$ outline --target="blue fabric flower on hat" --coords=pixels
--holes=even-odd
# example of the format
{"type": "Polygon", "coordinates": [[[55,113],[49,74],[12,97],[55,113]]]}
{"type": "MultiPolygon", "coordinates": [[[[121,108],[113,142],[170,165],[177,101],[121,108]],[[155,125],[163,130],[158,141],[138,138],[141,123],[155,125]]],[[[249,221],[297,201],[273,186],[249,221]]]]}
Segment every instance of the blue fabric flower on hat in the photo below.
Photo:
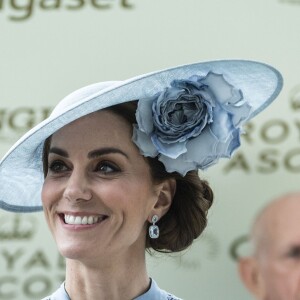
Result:
{"type": "Polygon", "coordinates": [[[189,170],[204,169],[214,164],[222,157],[231,157],[232,153],[240,144],[241,125],[249,116],[252,107],[243,99],[243,93],[227,82],[222,75],[209,72],[205,77],[195,75],[186,80],[173,80],[169,87],[151,97],[139,100],[136,115],[137,123],[134,127],[133,140],[144,156],[154,157],[158,156],[168,172],[178,172],[184,176],[189,170]]]}

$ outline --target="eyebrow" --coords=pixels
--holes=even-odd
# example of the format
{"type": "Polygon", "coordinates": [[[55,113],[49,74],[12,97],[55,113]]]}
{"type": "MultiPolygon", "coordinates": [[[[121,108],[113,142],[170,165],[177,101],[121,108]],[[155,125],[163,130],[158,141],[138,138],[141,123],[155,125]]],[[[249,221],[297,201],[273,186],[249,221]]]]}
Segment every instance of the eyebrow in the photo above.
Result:
{"type": "Polygon", "coordinates": [[[114,153],[120,154],[124,156],[128,159],[128,155],[124,152],[121,150],[117,148],[111,147],[106,147],[108,148],[103,148],[94,150],[88,153],[88,158],[96,158],[103,155],[114,153]]]}
{"type": "MultiPolygon", "coordinates": [[[[120,154],[124,156],[128,159],[128,155],[120,149],[112,147],[107,147],[105,148],[97,149],[92,151],[88,153],[88,158],[90,159],[99,157],[103,155],[114,153],[120,154]]],[[[68,152],[60,148],[56,147],[52,147],[51,149],[50,147],[49,153],[57,154],[57,155],[68,158],[69,157],[68,152]]]]}
{"type": "Polygon", "coordinates": [[[49,149],[49,154],[51,153],[56,154],[60,156],[62,156],[68,158],[69,156],[67,152],[67,151],[64,150],[56,147],[53,147],[49,149]]]}

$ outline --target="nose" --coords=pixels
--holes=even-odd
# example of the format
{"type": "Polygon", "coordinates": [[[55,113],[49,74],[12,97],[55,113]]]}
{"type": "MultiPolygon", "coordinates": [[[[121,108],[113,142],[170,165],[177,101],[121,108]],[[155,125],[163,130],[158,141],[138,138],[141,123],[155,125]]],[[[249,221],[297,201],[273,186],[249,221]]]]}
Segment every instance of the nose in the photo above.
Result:
{"type": "Polygon", "coordinates": [[[92,197],[92,193],[90,188],[89,185],[87,177],[81,172],[74,170],[70,176],[67,181],[65,189],[63,193],[63,197],[69,201],[75,202],[92,200],[91,199],[92,197]]]}

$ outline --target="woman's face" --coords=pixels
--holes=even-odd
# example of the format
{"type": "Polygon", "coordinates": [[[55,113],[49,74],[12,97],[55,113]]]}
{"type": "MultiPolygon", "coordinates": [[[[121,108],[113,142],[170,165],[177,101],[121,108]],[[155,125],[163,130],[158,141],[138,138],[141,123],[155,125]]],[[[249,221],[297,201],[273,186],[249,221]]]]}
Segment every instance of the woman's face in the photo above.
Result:
{"type": "Polygon", "coordinates": [[[151,218],[153,209],[158,199],[158,189],[151,179],[149,167],[145,160],[131,140],[132,132],[131,125],[121,117],[109,111],[100,111],[77,120],[61,129],[52,136],[48,158],[48,171],[42,190],[42,199],[46,219],[62,255],[69,258],[82,259],[101,257],[106,253],[112,257],[116,254],[134,255],[145,251],[146,221],[151,218]]]}

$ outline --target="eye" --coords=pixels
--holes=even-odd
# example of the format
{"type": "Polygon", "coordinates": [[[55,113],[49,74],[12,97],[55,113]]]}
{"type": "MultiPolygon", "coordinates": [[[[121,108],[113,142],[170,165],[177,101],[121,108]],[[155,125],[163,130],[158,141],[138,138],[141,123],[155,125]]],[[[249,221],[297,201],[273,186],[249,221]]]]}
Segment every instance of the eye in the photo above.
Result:
{"type": "Polygon", "coordinates": [[[293,247],[289,250],[288,255],[289,257],[294,258],[300,259],[300,246],[295,246],[293,247]]]}
{"type": "Polygon", "coordinates": [[[104,174],[112,173],[116,173],[121,171],[119,167],[115,164],[111,162],[107,161],[102,161],[96,165],[95,172],[106,173],[104,174]]]}
{"type": "Polygon", "coordinates": [[[49,170],[54,173],[59,173],[69,170],[69,169],[66,164],[63,161],[57,160],[54,161],[49,164],[49,170]]]}

